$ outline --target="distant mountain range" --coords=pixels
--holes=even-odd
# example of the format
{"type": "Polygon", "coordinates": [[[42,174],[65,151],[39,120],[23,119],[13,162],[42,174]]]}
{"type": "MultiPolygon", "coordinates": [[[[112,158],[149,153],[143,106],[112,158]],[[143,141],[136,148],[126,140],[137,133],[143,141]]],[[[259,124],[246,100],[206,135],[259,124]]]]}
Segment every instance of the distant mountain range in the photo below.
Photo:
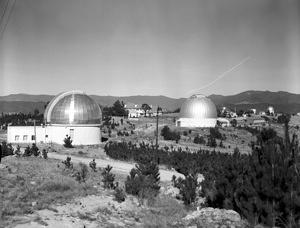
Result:
{"type": "MultiPolygon", "coordinates": [[[[274,107],[276,111],[281,112],[295,113],[300,112],[300,94],[295,94],[281,91],[277,92],[263,91],[246,91],[238,94],[227,96],[217,95],[213,94],[208,97],[219,107],[226,106],[237,110],[241,109],[245,110],[251,108],[255,108],[258,110],[264,110],[270,105],[274,107]]],[[[7,96],[0,96],[0,112],[22,112],[26,113],[31,112],[36,108],[43,113],[46,102],[50,101],[55,96],[49,95],[41,95],[19,94],[12,94],[7,96]]],[[[147,103],[153,105],[158,105],[170,111],[180,108],[185,99],[186,98],[181,98],[177,99],[164,96],[127,96],[121,97],[90,95],[94,100],[102,106],[110,106],[117,100],[123,101],[124,103],[129,102],[139,104],[147,103]]]]}

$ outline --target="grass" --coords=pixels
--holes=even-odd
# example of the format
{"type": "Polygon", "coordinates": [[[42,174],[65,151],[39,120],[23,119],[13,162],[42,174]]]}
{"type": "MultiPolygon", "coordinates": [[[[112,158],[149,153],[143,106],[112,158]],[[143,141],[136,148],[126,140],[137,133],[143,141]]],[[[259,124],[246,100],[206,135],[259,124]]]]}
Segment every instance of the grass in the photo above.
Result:
{"type": "Polygon", "coordinates": [[[0,176],[0,227],[8,225],[11,217],[17,215],[22,215],[31,213],[35,210],[49,208],[51,204],[60,203],[64,203],[77,196],[84,196],[90,194],[95,194],[97,190],[94,185],[101,182],[101,178],[100,173],[89,172],[89,174],[85,183],[79,183],[70,175],[70,171],[65,171],[61,162],[53,159],[45,159],[33,157],[20,158],[10,157],[4,157],[2,163],[10,168],[1,169],[0,176]]]}
{"type": "Polygon", "coordinates": [[[143,215],[141,221],[145,228],[146,227],[177,227],[180,222],[187,214],[187,210],[184,205],[173,198],[168,196],[159,196],[155,201],[153,206],[151,208],[143,210],[143,215]]]}

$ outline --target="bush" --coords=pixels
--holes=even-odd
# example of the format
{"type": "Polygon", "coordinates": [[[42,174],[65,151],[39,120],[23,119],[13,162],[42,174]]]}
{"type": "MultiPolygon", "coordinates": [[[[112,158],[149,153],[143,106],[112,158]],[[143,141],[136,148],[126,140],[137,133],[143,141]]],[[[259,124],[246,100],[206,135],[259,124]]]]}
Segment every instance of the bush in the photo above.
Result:
{"type": "Polygon", "coordinates": [[[263,142],[267,142],[268,140],[273,139],[277,136],[277,134],[275,130],[271,128],[266,128],[268,129],[263,129],[260,134],[259,140],[262,140],[263,142]]]}
{"type": "Polygon", "coordinates": [[[89,164],[90,168],[95,172],[97,171],[96,167],[96,163],[94,158],[89,164]]]}
{"type": "Polygon", "coordinates": [[[13,155],[14,150],[11,144],[9,143],[7,144],[4,140],[2,143],[2,157],[13,155]]]}
{"type": "Polygon", "coordinates": [[[214,149],[217,145],[216,139],[215,139],[211,134],[208,138],[207,146],[212,147],[214,147],[214,149]]]}
{"type": "Polygon", "coordinates": [[[49,158],[48,157],[47,153],[48,155],[48,153],[45,148],[44,150],[43,148],[42,153],[42,157],[45,159],[49,158]]]}
{"type": "Polygon", "coordinates": [[[86,164],[80,162],[79,165],[79,170],[76,171],[74,175],[76,180],[77,181],[81,183],[81,182],[85,182],[86,179],[88,174],[88,168],[86,164]]]}
{"type": "Polygon", "coordinates": [[[185,205],[189,205],[195,201],[197,194],[196,190],[199,185],[197,182],[197,175],[189,174],[183,180],[180,176],[177,180],[175,176],[174,175],[172,180],[174,187],[178,188],[180,192],[179,192],[182,197],[182,201],[183,200],[185,205]]]}
{"type": "Polygon", "coordinates": [[[126,195],[124,189],[119,187],[116,187],[114,193],[115,200],[120,203],[125,201],[126,197],[126,195]]]}
{"type": "Polygon", "coordinates": [[[73,148],[71,136],[66,135],[66,138],[64,140],[64,147],[69,148],[73,148]]]}
{"type": "Polygon", "coordinates": [[[180,139],[180,133],[175,131],[171,131],[169,127],[168,126],[164,126],[162,130],[161,131],[161,136],[163,136],[164,140],[175,140],[177,143],[180,139]]]}
{"type": "Polygon", "coordinates": [[[67,156],[69,157],[65,158],[67,159],[61,162],[65,165],[66,170],[67,169],[73,169],[73,165],[71,161],[71,157],[67,156]]]}
{"type": "Polygon", "coordinates": [[[39,148],[35,145],[37,144],[33,143],[31,148],[30,151],[31,149],[31,154],[32,154],[37,157],[38,155],[39,157],[40,153],[39,148]]]}
{"type": "Polygon", "coordinates": [[[210,128],[210,136],[216,139],[225,140],[226,140],[226,139],[225,135],[223,135],[220,133],[218,128],[216,127],[214,128],[210,128]]]}
{"type": "Polygon", "coordinates": [[[18,144],[15,152],[15,153],[17,157],[20,157],[21,155],[20,147],[18,144]]]}
{"type": "Polygon", "coordinates": [[[32,155],[32,152],[29,145],[25,148],[24,154],[23,152],[23,157],[27,157],[32,155]]]}
{"type": "Polygon", "coordinates": [[[114,184],[115,176],[115,175],[111,173],[112,167],[113,166],[108,165],[107,166],[103,171],[101,174],[103,178],[102,181],[104,185],[104,188],[108,189],[112,189],[116,186],[114,184]]]}
{"type": "Polygon", "coordinates": [[[196,144],[206,144],[206,142],[203,136],[201,136],[197,135],[194,139],[193,143],[194,142],[196,144]]]}

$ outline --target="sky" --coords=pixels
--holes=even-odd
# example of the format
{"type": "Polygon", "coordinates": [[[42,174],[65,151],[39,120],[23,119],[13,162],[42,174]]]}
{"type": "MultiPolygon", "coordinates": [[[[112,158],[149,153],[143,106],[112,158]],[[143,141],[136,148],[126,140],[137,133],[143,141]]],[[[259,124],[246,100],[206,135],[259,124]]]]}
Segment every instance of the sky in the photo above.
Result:
{"type": "Polygon", "coordinates": [[[300,0],[294,0],[10,0],[8,7],[9,11],[2,17],[2,13],[8,0],[0,0],[0,16],[2,20],[0,34],[0,95],[20,93],[37,94],[56,94],[63,91],[79,89],[89,94],[121,96],[140,95],[163,95],[176,98],[189,96],[194,93],[231,95],[247,90],[287,91],[300,94],[300,0]]]}

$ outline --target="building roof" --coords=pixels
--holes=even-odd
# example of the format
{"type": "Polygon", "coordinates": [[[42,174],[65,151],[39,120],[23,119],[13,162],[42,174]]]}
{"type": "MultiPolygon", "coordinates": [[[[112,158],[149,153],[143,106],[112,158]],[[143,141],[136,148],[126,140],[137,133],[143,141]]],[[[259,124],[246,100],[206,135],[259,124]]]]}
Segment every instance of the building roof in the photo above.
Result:
{"type": "Polygon", "coordinates": [[[193,95],[185,100],[181,107],[179,117],[182,118],[193,118],[197,119],[208,118],[217,118],[217,112],[215,104],[208,98],[203,95],[193,95]]]}
{"type": "Polygon", "coordinates": [[[125,109],[141,109],[141,105],[128,102],[128,103],[125,104],[125,109]]]}
{"type": "Polygon", "coordinates": [[[44,114],[44,119],[46,123],[53,124],[63,124],[72,125],[81,124],[79,125],[86,124],[101,124],[101,120],[102,116],[100,108],[98,104],[90,97],[81,91],[69,91],[61,93],[54,97],[47,107],[44,114]]]}

